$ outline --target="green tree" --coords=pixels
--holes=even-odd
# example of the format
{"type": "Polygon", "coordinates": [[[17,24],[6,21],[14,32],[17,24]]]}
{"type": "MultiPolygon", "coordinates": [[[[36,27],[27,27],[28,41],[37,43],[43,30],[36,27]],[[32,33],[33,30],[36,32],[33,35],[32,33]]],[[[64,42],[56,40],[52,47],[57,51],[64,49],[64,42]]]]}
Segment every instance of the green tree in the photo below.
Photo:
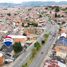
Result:
{"type": "Polygon", "coordinates": [[[22,34],[25,36],[27,36],[27,34],[25,33],[22,34]]]}
{"type": "Polygon", "coordinates": [[[48,38],[49,34],[45,34],[44,36],[46,37],[44,38],[48,38]]]}
{"type": "Polygon", "coordinates": [[[63,21],[62,20],[62,24],[65,24],[67,22],[63,21]]]}
{"type": "Polygon", "coordinates": [[[34,47],[32,50],[32,54],[31,58],[34,58],[36,54],[36,49],[34,47]]]}
{"type": "Polygon", "coordinates": [[[22,23],[22,27],[24,27],[24,23],[22,23]]]}
{"type": "Polygon", "coordinates": [[[59,12],[60,11],[59,7],[56,7],[55,10],[55,12],[59,12]]]}
{"type": "Polygon", "coordinates": [[[40,13],[39,18],[42,18],[42,15],[40,13]]]}
{"type": "Polygon", "coordinates": [[[11,16],[11,14],[9,13],[6,14],[9,16],[11,16]]]}
{"type": "Polygon", "coordinates": [[[59,14],[57,17],[61,17],[59,14]]]}
{"type": "Polygon", "coordinates": [[[57,17],[57,13],[55,13],[55,17],[57,17]]]}
{"type": "Polygon", "coordinates": [[[28,64],[26,62],[23,66],[22,64],[22,67],[28,67],[28,64]]]}
{"type": "Polygon", "coordinates": [[[39,50],[41,46],[39,42],[36,42],[34,45],[34,47],[37,49],[35,50],[39,50]]]}
{"type": "Polygon", "coordinates": [[[45,34],[44,36],[45,38],[45,42],[46,42],[49,36],[49,34],[45,34]]]}
{"type": "Polygon", "coordinates": [[[37,28],[38,24],[33,22],[32,24],[35,28],[36,26],[37,28]]]}
{"type": "Polygon", "coordinates": [[[22,51],[22,47],[20,42],[15,42],[13,46],[13,48],[15,52],[16,53],[20,53],[18,52],[22,51]]]}

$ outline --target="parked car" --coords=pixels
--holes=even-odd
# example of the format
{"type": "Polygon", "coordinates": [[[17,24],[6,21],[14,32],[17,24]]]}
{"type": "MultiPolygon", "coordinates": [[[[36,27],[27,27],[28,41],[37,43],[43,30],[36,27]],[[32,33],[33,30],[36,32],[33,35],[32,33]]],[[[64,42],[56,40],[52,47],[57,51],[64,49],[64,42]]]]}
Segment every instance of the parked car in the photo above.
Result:
{"type": "Polygon", "coordinates": [[[11,59],[5,59],[5,63],[7,64],[13,62],[13,60],[11,59]]]}
{"type": "Polygon", "coordinates": [[[57,56],[55,56],[56,59],[61,62],[65,64],[65,60],[57,56]]]}

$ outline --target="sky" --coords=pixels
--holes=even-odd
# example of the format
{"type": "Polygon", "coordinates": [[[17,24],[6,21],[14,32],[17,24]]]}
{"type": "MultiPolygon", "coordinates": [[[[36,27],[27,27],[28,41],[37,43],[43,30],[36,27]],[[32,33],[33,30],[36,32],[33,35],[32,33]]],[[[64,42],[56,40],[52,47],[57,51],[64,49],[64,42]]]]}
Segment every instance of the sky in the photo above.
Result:
{"type": "Polygon", "coordinates": [[[0,0],[0,3],[5,3],[3,2],[8,3],[20,3],[30,1],[57,1],[55,2],[62,1],[67,1],[67,0],[0,0]]]}

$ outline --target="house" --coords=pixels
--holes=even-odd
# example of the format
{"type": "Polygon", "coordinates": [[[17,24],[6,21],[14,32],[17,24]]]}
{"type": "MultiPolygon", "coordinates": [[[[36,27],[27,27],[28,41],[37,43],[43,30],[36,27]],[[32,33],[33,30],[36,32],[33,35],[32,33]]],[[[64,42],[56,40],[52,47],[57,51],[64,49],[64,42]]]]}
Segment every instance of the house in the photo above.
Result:
{"type": "Polygon", "coordinates": [[[10,36],[13,40],[15,42],[19,42],[24,43],[27,39],[27,37],[22,35],[7,35],[10,36]]]}
{"type": "Polygon", "coordinates": [[[57,40],[54,48],[55,53],[55,57],[56,56],[64,60],[65,61],[67,57],[67,38],[66,38],[63,36],[61,37],[57,40]]]}
{"type": "Polygon", "coordinates": [[[43,67],[66,67],[66,65],[56,60],[50,59],[49,60],[45,60],[43,67]]]}
{"type": "Polygon", "coordinates": [[[3,65],[4,63],[4,57],[2,53],[0,53],[0,65],[3,65]]]}

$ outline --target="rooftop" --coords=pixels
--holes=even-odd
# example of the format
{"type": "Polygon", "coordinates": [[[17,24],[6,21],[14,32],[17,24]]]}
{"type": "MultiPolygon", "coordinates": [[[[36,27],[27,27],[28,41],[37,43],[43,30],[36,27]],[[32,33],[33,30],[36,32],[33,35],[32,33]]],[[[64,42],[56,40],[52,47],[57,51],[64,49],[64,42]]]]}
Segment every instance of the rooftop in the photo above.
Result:
{"type": "Polygon", "coordinates": [[[63,36],[61,37],[56,41],[56,45],[61,45],[59,44],[66,46],[67,46],[67,38],[66,38],[63,36]]]}
{"type": "Polygon", "coordinates": [[[26,38],[26,36],[18,35],[8,35],[9,37],[14,38],[26,38]]]}

